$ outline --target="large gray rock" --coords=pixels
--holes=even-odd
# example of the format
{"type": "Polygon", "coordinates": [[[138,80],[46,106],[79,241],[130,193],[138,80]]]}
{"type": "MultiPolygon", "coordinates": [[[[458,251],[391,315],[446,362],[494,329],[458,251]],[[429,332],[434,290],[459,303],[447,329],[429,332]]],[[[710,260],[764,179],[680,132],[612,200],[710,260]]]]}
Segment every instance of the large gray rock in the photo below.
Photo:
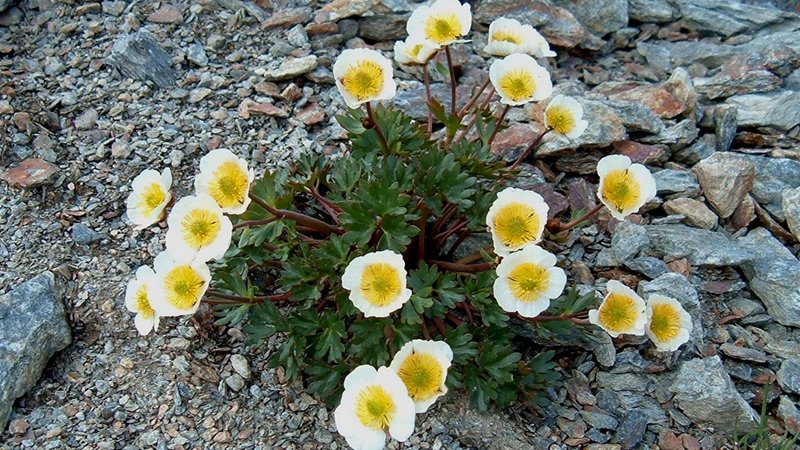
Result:
{"type": "Polygon", "coordinates": [[[800,187],[797,188],[784,190],[782,194],[782,207],[786,220],[788,226],[792,233],[800,240],[800,187]]]}
{"type": "Polygon", "coordinates": [[[172,66],[171,58],[161,46],[155,36],[143,28],[136,32],[131,34],[124,34],[117,38],[113,45],[111,53],[107,59],[109,63],[125,76],[144,81],[148,80],[163,88],[174,86],[177,76],[172,66]]]}
{"type": "Polygon", "coordinates": [[[780,220],[784,220],[784,214],[782,208],[783,190],[800,187],[800,161],[784,158],[775,158],[752,155],[741,155],[740,157],[752,163],[755,168],[755,182],[751,194],[757,201],[780,220]]]}
{"type": "Polygon", "coordinates": [[[628,0],[628,11],[630,18],[643,23],[656,23],[671,22],[675,20],[679,17],[679,11],[672,3],[666,0],[628,0]]]}
{"type": "Polygon", "coordinates": [[[800,359],[788,359],[783,361],[780,368],[777,373],[777,381],[783,390],[788,393],[800,394],[800,359]]]}
{"type": "Polygon", "coordinates": [[[50,272],[46,272],[22,284],[0,298],[0,430],[4,429],[14,401],[34,386],[50,357],[57,351],[64,349],[71,341],[71,334],[62,301],[63,289],[61,281],[50,272]]]}
{"type": "Polygon", "coordinates": [[[749,287],[763,302],[770,316],[781,324],[789,326],[800,327],[800,266],[800,261],[765,229],[760,228],[750,232],[747,236],[739,239],[739,243],[746,248],[750,249],[755,256],[751,261],[744,261],[741,267],[749,282],[749,287]]]}
{"type": "Polygon", "coordinates": [[[593,33],[599,36],[603,36],[627,26],[628,22],[628,4],[627,0],[567,0],[563,2],[563,6],[568,10],[593,33]]]}
{"type": "Polygon", "coordinates": [[[695,422],[711,425],[723,432],[732,434],[734,428],[740,431],[748,431],[753,429],[757,424],[756,420],[758,415],[742,397],[736,389],[730,377],[724,368],[719,356],[715,356],[702,359],[698,358],[684,362],[669,390],[675,394],[675,398],[680,409],[695,422]]]}
{"type": "Polygon", "coordinates": [[[723,2],[716,0],[677,0],[676,2],[684,21],[689,28],[701,31],[705,31],[727,36],[760,29],[766,25],[784,20],[789,15],[775,8],[727,1],[723,2]]]}
{"type": "Polygon", "coordinates": [[[800,123],[800,92],[785,90],[765,94],[750,94],[731,97],[727,99],[727,103],[735,105],[738,111],[737,124],[741,127],[758,127],[765,126],[787,131],[800,123]]]}
{"type": "Polygon", "coordinates": [[[669,224],[665,225],[653,225],[645,226],[651,245],[651,250],[658,256],[671,260],[686,258],[692,266],[726,266],[737,265],[752,261],[755,256],[753,251],[736,241],[732,240],[723,233],[689,227],[678,224],[669,224]]]}
{"type": "Polygon", "coordinates": [[[704,328],[702,322],[702,310],[697,291],[685,277],[676,273],[668,272],[649,282],[645,281],[640,282],[637,289],[638,293],[644,298],[646,298],[653,294],[657,294],[662,295],[676,299],[690,315],[693,327],[687,347],[699,349],[702,346],[704,338],[704,328]]]}
{"type": "Polygon", "coordinates": [[[698,179],[706,198],[722,218],[730,217],[754,185],[755,175],[754,165],[735,154],[727,152],[716,152],[709,157],[701,161],[692,168],[698,179]]]}
{"type": "Polygon", "coordinates": [[[529,24],[538,29],[551,44],[556,46],[572,48],[582,44],[589,34],[584,26],[566,9],[556,6],[548,0],[485,0],[478,3],[474,9],[474,19],[478,22],[488,26],[493,20],[499,17],[506,17],[516,19],[525,24],[529,24]]]}

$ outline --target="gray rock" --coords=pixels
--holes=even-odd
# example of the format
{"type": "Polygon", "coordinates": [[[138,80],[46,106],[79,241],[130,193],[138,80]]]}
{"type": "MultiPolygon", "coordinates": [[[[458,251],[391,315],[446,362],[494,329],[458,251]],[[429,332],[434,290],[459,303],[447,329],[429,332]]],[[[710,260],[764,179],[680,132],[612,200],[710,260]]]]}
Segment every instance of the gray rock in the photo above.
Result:
{"type": "Polygon", "coordinates": [[[736,345],[730,342],[725,342],[720,347],[720,351],[731,358],[759,363],[767,363],[767,357],[765,353],[759,350],[736,345]]]}
{"type": "Polygon", "coordinates": [[[628,4],[627,0],[567,0],[560,3],[568,10],[583,24],[592,32],[601,37],[627,26],[628,22],[628,4]]]}
{"type": "MultiPolygon", "coordinates": [[[[402,110],[410,117],[419,121],[424,121],[427,117],[427,105],[425,95],[425,89],[423,84],[419,82],[410,82],[402,89],[398,89],[397,95],[392,100],[392,104],[396,107],[402,110]]],[[[450,86],[444,83],[432,83],[431,88],[432,96],[438,100],[447,110],[451,102],[450,86]]],[[[463,107],[472,95],[471,91],[471,87],[460,85],[457,89],[457,107],[463,107]]]]}
{"type": "Polygon", "coordinates": [[[654,279],[668,272],[668,267],[665,262],[657,258],[646,256],[639,257],[624,263],[625,267],[640,273],[649,278],[654,279]]]}
{"type": "Polygon", "coordinates": [[[125,9],[128,5],[125,1],[102,1],[102,12],[118,17],[123,13],[125,9]]]}
{"type": "Polygon", "coordinates": [[[569,327],[569,331],[561,333],[544,336],[529,322],[520,321],[516,319],[512,319],[510,323],[514,326],[514,330],[516,334],[537,344],[552,347],[552,346],[567,347],[576,347],[592,351],[598,363],[608,368],[614,364],[616,357],[616,350],[609,335],[597,327],[593,327],[586,329],[582,329],[578,327],[569,327]]]}
{"type": "Polygon", "coordinates": [[[789,393],[800,394],[800,359],[788,359],[783,361],[780,368],[776,374],[778,383],[785,392],[789,393]]]}
{"type": "Polygon", "coordinates": [[[293,46],[297,48],[303,48],[309,42],[307,33],[302,25],[298,24],[291,28],[287,33],[286,38],[289,43],[293,46]]]}
{"type": "Polygon", "coordinates": [[[679,13],[676,7],[670,2],[666,0],[628,0],[628,10],[630,18],[645,23],[658,23],[671,22],[675,20],[679,17],[679,13]]]}
{"type": "Polygon", "coordinates": [[[695,140],[692,144],[673,153],[672,159],[676,161],[692,165],[709,156],[714,153],[716,145],[716,140],[714,135],[706,135],[699,139],[695,140]]]}
{"type": "Polygon", "coordinates": [[[588,127],[580,137],[573,139],[562,137],[557,137],[551,134],[544,144],[539,147],[538,154],[542,156],[558,155],[569,149],[600,147],[605,147],[627,138],[626,129],[621,119],[616,114],[613,109],[600,102],[578,98],[584,110],[584,117],[589,123],[588,127]]]}
{"type": "Polygon", "coordinates": [[[315,69],[318,64],[318,58],[314,55],[309,55],[298,58],[291,58],[284,61],[277,67],[271,70],[267,70],[264,76],[269,81],[278,81],[287,80],[307,73],[315,69]]]}
{"type": "Polygon", "coordinates": [[[730,152],[716,152],[709,157],[701,161],[693,167],[693,171],[697,177],[707,200],[718,213],[721,218],[726,218],[731,216],[747,194],[753,187],[755,179],[755,168],[753,164],[730,152]]]}
{"type": "Polygon", "coordinates": [[[780,220],[786,219],[782,209],[782,195],[784,190],[800,186],[800,161],[784,158],[774,158],[752,155],[741,155],[740,157],[754,164],[755,170],[755,182],[751,194],[757,201],[780,220]]]}
{"type": "Polygon", "coordinates": [[[225,378],[225,382],[233,391],[238,392],[245,387],[245,383],[243,377],[237,373],[229,376],[225,378]]]}
{"type": "Polygon", "coordinates": [[[233,368],[236,373],[240,375],[244,379],[250,379],[251,375],[251,371],[247,359],[243,355],[239,354],[231,355],[230,361],[233,368]]]}
{"type": "Polygon", "coordinates": [[[787,189],[782,192],[782,209],[788,226],[792,233],[800,240],[800,187],[792,189],[787,189]]]}
{"type": "Polygon", "coordinates": [[[530,24],[542,33],[552,45],[571,48],[582,45],[586,39],[588,34],[585,28],[570,12],[563,8],[554,5],[548,1],[540,0],[486,0],[478,3],[474,9],[474,20],[487,26],[495,19],[499,17],[506,17],[516,19],[525,24],[530,24]]]}
{"type": "Polygon", "coordinates": [[[203,45],[199,43],[192,43],[187,50],[187,59],[191,62],[200,67],[206,67],[209,61],[203,45]]]}
{"type": "Polygon", "coordinates": [[[731,105],[721,105],[715,109],[714,117],[716,138],[716,151],[721,152],[725,152],[729,151],[736,134],[737,128],[737,118],[738,116],[736,107],[731,105]]]}
{"type": "Polygon", "coordinates": [[[650,135],[641,137],[639,141],[643,143],[656,144],[664,144],[669,145],[670,150],[676,151],[688,145],[696,139],[699,133],[694,117],[677,122],[673,125],[665,127],[663,131],[656,135],[650,135]]]}
{"type": "Polygon", "coordinates": [[[16,7],[12,7],[0,13],[0,26],[7,27],[14,25],[20,24],[24,17],[24,13],[20,9],[16,7]]]}
{"type": "Polygon", "coordinates": [[[174,86],[177,76],[175,70],[173,69],[170,56],[164,51],[153,34],[144,29],[141,29],[135,33],[122,35],[115,40],[110,54],[107,61],[125,76],[144,81],[148,80],[163,88],[174,86]]]}
{"type": "Polygon", "coordinates": [[[71,333],[62,301],[63,287],[61,280],[56,278],[51,272],[45,272],[18,286],[0,298],[0,429],[4,429],[14,400],[34,386],[49,359],[54,353],[63,349],[71,342],[71,333]]]}
{"type": "Polygon", "coordinates": [[[765,7],[735,2],[720,2],[716,0],[677,0],[676,2],[684,21],[690,29],[705,31],[727,36],[760,29],[769,24],[782,21],[787,15],[783,12],[772,7],[765,7]]]}
{"type": "Polygon", "coordinates": [[[800,327],[800,269],[800,261],[765,229],[760,228],[750,232],[747,236],[739,239],[739,243],[744,247],[750,250],[755,257],[748,261],[743,261],[741,267],[749,282],[749,287],[763,302],[770,316],[782,325],[800,327]]]}
{"type": "Polygon", "coordinates": [[[0,0],[0,12],[5,11],[14,1],[15,0],[0,0]]]}
{"type": "Polygon", "coordinates": [[[690,226],[709,230],[715,227],[717,223],[717,216],[701,201],[689,198],[678,198],[667,201],[663,205],[664,210],[669,214],[683,215],[685,218],[685,223],[690,226]]]}
{"type": "Polygon", "coordinates": [[[588,410],[581,410],[580,413],[582,419],[591,426],[598,429],[609,430],[614,430],[618,425],[618,420],[609,414],[588,410]]]}
{"type": "Polygon", "coordinates": [[[604,105],[609,106],[620,119],[628,132],[642,132],[654,134],[660,133],[664,128],[664,124],[650,109],[639,103],[630,102],[621,100],[603,100],[604,105]]]}
{"type": "Polygon", "coordinates": [[[691,171],[685,170],[665,169],[652,174],[656,182],[657,192],[659,195],[668,194],[680,194],[686,196],[694,196],[700,193],[700,186],[696,177],[691,171]]]}
{"type": "Polygon", "coordinates": [[[658,43],[668,49],[673,67],[688,66],[696,63],[704,65],[709,68],[714,68],[722,65],[732,57],[742,52],[742,50],[736,46],[706,42],[694,42],[682,41],[684,42],[666,43],[658,43]]]}
{"type": "Polygon", "coordinates": [[[400,40],[407,36],[406,27],[408,16],[400,14],[396,15],[378,15],[362,18],[359,22],[358,35],[368,40],[375,41],[400,40]]]}
{"type": "Polygon", "coordinates": [[[697,291],[687,279],[680,274],[668,272],[649,282],[645,281],[640,282],[637,291],[645,299],[654,293],[677,299],[691,317],[693,328],[688,345],[691,347],[699,348],[703,342],[705,334],[702,318],[702,310],[697,291]]]}
{"type": "Polygon", "coordinates": [[[86,225],[82,223],[78,222],[72,226],[71,235],[74,243],[84,245],[89,244],[102,238],[101,234],[93,230],[86,225]]]}
{"type": "Polygon", "coordinates": [[[672,71],[672,65],[670,48],[661,44],[655,44],[648,42],[641,42],[636,45],[637,52],[645,58],[648,64],[656,73],[661,78],[666,77],[666,75],[672,71]]]}
{"type": "Polygon", "coordinates": [[[79,130],[87,130],[91,129],[95,126],[99,116],[96,110],[89,108],[77,117],[74,122],[75,128],[79,130]]]}
{"type": "Polygon", "coordinates": [[[728,431],[736,428],[741,431],[748,431],[755,428],[758,415],[746,402],[736,389],[730,377],[725,370],[719,357],[714,357],[692,359],[683,363],[674,381],[669,390],[675,394],[675,399],[680,409],[695,422],[712,425],[721,430],[728,431]]]}
{"type": "Polygon", "coordinates": [[[732,240],[724,233],[693,228],[678,224],[669,224],[665,225],[651,225],[645,226],[652,245],[652,249],[656,254],[671,260],[686,258],[691,265],[698,266],[726,266],[737,265],[752,261],[755,256],[754,252],[738,242],[732,240]]]}
{"type": "Polygon", "coordinates": [[[648,423],[649,416],[644,412],[634,407],[626,416],[616,429],[615,440],[623,449],[632,449],[643,440],[648,423]]]}
{"type": "Polygon", "coordinates": [[[617,226],[612,237],[611,246],[611,250],[618,262],[623,263],[633,258],[641,251],[649,246],[650,242],[645,229],[643,226],[626,221],[624,221],[617,226]]]}
{"type": "Polygon", "coordinates": [[[796,406],[795,402],[790,399],[788,395],[784,395],[780,397],[779,405],[777,409],[777,416],[782,419],[787,429],[792,433],[797,434],[800,430],[800,409],[796,406]]]}
{"type": "Polygon", "coordinates": [[[737,107],[738,111],[737,124],[741,127],[753,127],[768,126],[787,131],[800,123],[800,92],[784,90],[766,94],[751,94],[736,96],[728,98],[727,102],[737,107]]]}

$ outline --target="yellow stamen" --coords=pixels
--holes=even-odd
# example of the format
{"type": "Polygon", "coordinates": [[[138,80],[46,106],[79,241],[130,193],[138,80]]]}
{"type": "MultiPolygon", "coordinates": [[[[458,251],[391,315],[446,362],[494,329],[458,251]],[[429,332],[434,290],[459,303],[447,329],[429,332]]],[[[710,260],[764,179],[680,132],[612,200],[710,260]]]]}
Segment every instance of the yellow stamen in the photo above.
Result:
{"type": "Polygon", "coordinates": [[[598,311],[599,321],[606,329],[616,333],[624,333],[630,330],[641,311],[637,311],[637,304],[633,298],[622,294],[611,293],[603,302],[598,311]]]}
{"type": "Polygon", "coordinates": [[[400,274],[396,268],[389,264],[383,263],[377,263],[366,266],[363,272],[360,284],[360,290],[365,299],[370,303],[381,308],[393,302],[401,294],[401,279],[400,274]]]}
{"type": "Polygon", "coordinates": [[[492,41],[498,41],[509,42],[520,46],[523,42],[523,38],[519,35],[510,31],[503,30],[499,30],[492,34],[492,41]]]}
{"type": "Polygon", "coordinates": [[[652,314],[649,327],[654,336],[660,341],[664,342],[669,341],[677,337],[681,329],[681,323],[679,311],[672,305],[664,303],[652,304],[652,314]]]}
{"type": "Polygon", "coordinates": [[[149,215],[164,201],[166,194],[159,183],[150,183],[142,192],[139,207],[144,215],[149,215]]]}
{"type": "Polygon", "coordinates": [[[560,105],[554,105],[547,108],[546,112],[547,124],[557,133],[564,135],[572,131],[575,126],[576,122],[573,112],[564,106],[560,105]]]}
{"type": "Polygon", "coordinates": [[[509,286],[512,293],[518,300],[525,302],[535,301],[539,298],[547,288],[549,283],[549,278],[545,268],[532,263],[523,263],[516,266],[509,275],[509,286]]]}
{"type": "Polygon", "coordinates": [[[494,219],[493,224],[494,230],[497,236],[504,245],[511,248],[517,248],[527,243],[536,241],[538,238],[539,227],[542,219],[537,214],[533,207],[523,203],[515,202],[503,206],[498,212],[494,219]]]}
{"type": "Polygon", "coordinates": [[[453,42],[461,36],[461,25],[456,14],[443,14],[436,16],[431,15],[427,20],[424,27],[425,36],[430,40],[438,44],[443,45],[453,42]]]}
{"type": "Polygon", "coordinates": [[[147,291],[146,285],[143,284],[136,292],[137,313],[146,319],[152,318],[154,314],[154,310],[152,309],[148,300],[147,291]]]}
{"type": "Polygon", "coordinates": [[[211,181],[208,188],[209,194],[217,203],[220,207],[225,208],[233,207],[241,205],[244,201],[247,194],[248,180],[248,173],[233,161],[229,161],[222,164],[213,172],[211,181]]]}
{"type": "Polygon", "coordinates": [[[429,399],[438,393],[443,380],[444,373],[436,358],[429,354],[425,353],[414,353],[405,359],[401,365],[398,372],[408,391],[411,398],[416,401],[425,400],[429,399]]]}
{"type": "Polygon", "coordinates": [[[521,69],[511,69],[501,76],[499,82],[499,87],[502,95],[514,101],[521,101],[530,98],[533,94],[536,87],[536,83],[532,74],[528,71],[521,69]]]}
{"type": "Polygon", "coordinates": [[[201,291],[204,284],[204,281],[198,273],[191,267],[187,265],[175,267],[168,272],[164,278],[164,286],[168,303],[180,310],[187,310],[194,306],[195,303],[200,300],[201,291]]]}
{"type": "Polygon", "coordinates": [[[639,200],[640,196],[640,185],[638,181],[628,169],[621,169],[612,171],[606,174],[602,190],[603,198],[610,203],[614,208],[620,212],[631,208],[635,206],[639,200]]]}
{"type": "Polygon", "coordinates": [[[393,399],[387,391],[379,385],[368,386],[361,390],[356,401],[356,415],[361,423],[366,427],[372,428],[378,430],[386,429],[394,416],[396,408],[393,399]]]}
{"type": "Polygon", "coordinates": [[[409,56],[413,58],[417,58],[420,52],[424,46],[423,44],[415,44],[417,45],[410,46],[407,51],[409,56]]]}
{"type": "Polygon", "coordinates": [[[181,222],[181,229],[183,238],[190,247],[197,249],[210,244],[215,240],[220,230],[221,226],[218,216],[211,211],[195,208],[185,215],[181,222]]]}
{"type": "Polygon", "coordinates": [[[376,97],[382,91],[384,83],[384,78],[383,69],[376,63],[372,61],[363,61],[349,67],[342,78],[341,82],[345,90],[352,96],[360,101],[376,97]]]}

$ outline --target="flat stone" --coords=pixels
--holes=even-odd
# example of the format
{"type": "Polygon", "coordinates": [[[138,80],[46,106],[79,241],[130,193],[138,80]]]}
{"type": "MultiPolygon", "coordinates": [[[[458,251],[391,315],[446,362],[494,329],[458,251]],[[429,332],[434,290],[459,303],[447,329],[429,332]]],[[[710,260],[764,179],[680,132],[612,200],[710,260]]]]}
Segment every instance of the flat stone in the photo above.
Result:
{"type": "Polygon", "coordinates": [[[647,256],[643,256],[625,262],[624,266],[629,269],[640,273],[651,279],[655,279],[669,271],[667,264],[660,259],[647,256]]]}
{"type": "Polygon", "coordinates": [[[638,293],[645,299],[654,293],[676,299],[680,303],[690,316],[692,320],[693,328],[688,346],[698,348],[702,346],[705,334],[702,318],[702,309],[697,291],[685,277],[679,274],[670,272],[662,275],[651,281],[642,281],[637,288],[638,293]]]}
{"type": "Polygon", "coordinates": [[[707,200],[723,219],[732,215],[747,193],[753,188],[755,180],[755,168],[753,164],[729,152],[718,152],[694,165],[693,170],[699,181],[707,200]]]}
{"type": "Polygon", "coordinates": [[[474,10],[473,19],[487,26],[498,17],[505,17],[518,20],[522,23],[531,25],[541,32],[551,45],[570,48],[576,47],[587,38],[587,30],[568,10],[554,5],[548,1],[538,0],[486,0],[477,4],[474,10]]]}
{"type": "Polygon", "coordinates": [[[102,12],[112,15],[116,17],[120,16],[124,11],[128,4],[124,1],[103,1],[101,5],[102,9],[102,12]]]}
{"type": "Polygon", "coordinates": [[[730,342],[726,342],[720,346],[720,351],[726,355],[732,358],[760,363],[764,363],[767,361],[767,357],[764,352],[754,349],[736,345],[730,342]]]}
{"type": "Polygon", "coordinates": [[[200,67],[206,67],[209,61],[203,45],[199,43],[192,43],[187,50],[187,59],[194,64],[200,67]]]}
{"type": "Polygon", "coordinates": [[[790,399],[788,395],[784,395],[780,397],[779,405],[777,409],[777,415],[784,423],[785,428],[790,432],[795,434],[800,433],[800,409],[796,406],[795,402],[790,399]]]}
{"type": "Polygon", "coordinates": [[[378,4],[379,0],[335,0],[322,7],[315,16],[315,22],[319,23],[334,22],[349,17],[362,15],[378,4]]]}
{"type": "Polygon", "coordinates": [[[183,22],[183,17],[181,11],[175,6],[167,4],[147,16],[147,21],[162,24],[179,24],[183,22]]]}
{"type": "Polygon", "coordinates": [[[693,196],[700,193],[700,186],[696,177],[691,171],[685,170],[669,169],[665,169],[652,174],[656,183],[657,191],[658,195],[669,194],[679,194],[687,196],[693,196]]]}
{"type": "Polygon", "coordinates": [[[613,234],[611,242],[611,250],[616,260],[621,264],[633,258],[650,245],[650,241],[648,237],[647,232],[643,226],[627,221],[623,221],[618,225],[613,234]]]}
{"type": "Polygon", "coordinates": [[[759,127],[764,126],[777,128],[786,132],[800,123],[800,92],[784,90],[766,94],[751,94],[729,97],[726,102],[737,107],[738,114],[737,123],[739,127],[759,127]]]}
{"type": "Polygon", "coordinates": [[[581,410],[580,414],[583,420],[591,426],[598,429],[613,430],[618,426],[618,420],[614,417],[608,414],[601,412],[590,410],[581,410]]]}
{"type": "Polygon", "coordinates": [[[615,439],[623,449],[633,449],[644,439],[644,435],[647,428],[649,416],[639,409],[634,409],[629,412],[616,429],[615,439]]]}
{"type": "Polygon", "coordinates": [[[800,240],[800,187],[792,189],[787,189],[782,192],[782,201],[781,205],[788,227],[798,240],[800,240]]]}
{"type": "Polygon", "coordinates": [[[71,234],[73,241],[77,244],[86,245],[101,239],[103,235],[93,230],[86,225],[82,223],[78,222],[72,226],[71,234]]]}
{"type": "Polygon", "coordinates": [[[664,124],[654,112],[642,104],[628,101],[608,99],[602,102],[611,108],[620,119],[628,132],[641,132],[653,134],[659,134],[664,128],[664,124]]]}
{"type": "Polygon", "coordinates": [[[627,26],[628,22],[628,0],[567,0],[559,3],[569,11],[583,24],[593,33],[601,37],[627,26]]]}
{"type": "Polygon", "coordinates": [[[730,36],[750,31],[760,30],[766,25],[782,21],[788,14],[773,7],[761,6],[736,2],[720,2],[716,0],[677,0],[676,3],[683,18],[683,22],[691,29],[710,32],[726,36],[730,36]]]}
{"type": "Polygon", "coordinates": [[[678,198],[665,202],[663,205],[664,210],[669,214],[677,214],[685,216],[685,224],[693,227],[712,230],[717,224],[717,216],[701,201],[689,198],[678,198]]]}
{"type": "Polygon", "coordinates": [[[742,270],[749,281],[749,286],[752,291],[764,304],[770,316],[782,325],[800,327],[800,268],[800,261],[765,229],[761,228],[752,231],[746,236],[737,240],[741,245],[750,250],[754,257],[741,263],[742,270]]]}
{"type": "Polygon", "coordinates": [[[315,69],[318,64],[318,58],[314,55],[309,55],[304,57],[288,59],[284,61],[275,69],[267,70],[264,75],[267,81],[279,81],[291,79],[307,73],[315,69]]]}
{"type": "Polygon", "coordinates": [[[288,117],[288,112],[270,103],[262,103],[256,102],[250,99],[245,99],[239,104],[238,111],[239,116],[245,119],[249,119],[253,115],[260,115],[274,117],[284,118],[288,117]]]}
{"type": "Polygon", "coordinates": [[[660,23],[671,22],[675,20],[679,17],[679,12],[677,8],[667,0],[628,0],[628,11],[630,18],[643,23],[660,23]]]}
{"type": "Polygon", "coordinates": [[[210,88],[202,87],[198,88],[192,89],[189,93],[188,99],[189,103],[195,104],[201,102],[214,92],[210,88]]]}
{"type": "Polygon", "coordinates": [[[754,164],[755,170],[755,182],[751,193],[755,200],[780,220],[786,219],[782,209],[782,195],[784,190],[800,186],[800,161],[784,158],[775,158],[752,155],[741,155],[740,157],[754,164]]]}
{"type": "Polygon", "coordinates": [[[712,425],[721,430],[730,430],[736,428],[741,431],[748,431],[754,429],[757,425],[756,419],[758,415],[742,397],[736,389],[730,377],[725,370],[719,356],[704,358],[698,358],[687,361],[682,364],[674,381],[669,390],[675,394],[675,399],[679,407],[689,418],[698,423],[712,425]]]}
{"type": "Polygon", "coordinates": [[[732,240],[723,233],[693,228],[678,224],[668,224],[664,225],[645,225],[654,252],[670,260],[686,258],[692,266],[729,266],[742,264],[751,261],[755,258],[754,252],[736,241],[732,240]]]}
{"type": "Polygon", "coordinates": [[[731,105],[721,105],[716,108],[714,113],[715,131],[716,136],[715,143],[715,149],[719,152],[725,152],[729,151],[736,134],[737,128],[737,119],[738,115],[736,107],[731,105]]]}
{"type": "Polygon", "coordinates": [[[358,35],[365,39],[372,41],[401,40],[407,36],[406,27],[408,16],[401,14],[393,14],[389,15],[377,15],[370,17],[365,17],[359,21],[359,28],[358,35]]]}
{"type": "Polygon", "coordinates": [[[262,29],[266,30],[282,26],[293,25],[297,24],[310,18],[314,11],[309,7],[304,6],[295,8],[281,9],[277,10],[265,20],[261,22],[262,29]]]}
{"type": "Polygon", "coordinates": [[[492,153],[509,162],[513,161],[544,131],[544,127],[537,123],[524,123],[514,122],[498,133],[492,143],[491,148],[492,153]]]}
{"type": "Polygon", "coordinates": [[[55,175],[58,173],[58,166],[39,158],[29,158],[22,161],[18,166],[3,170],[0,174],[0,179],[15,187],[30,188],[52,183],[55,175]]]}
{"type": "Polygon", "coordinates": [[[627,156],[634,162],[644,164],[651,164],[664,161],[668,158],[668,154],[663,147],[639,143],[634,141],[618,141],[613,144],[614,152],[627,156]]]}
{"type": "Polygon", "coordinates": [[[693,165],[701,160],[706,158],[715,152],[716,144],[715,136],[710,134],[704,136],[700,139],[695,140],[692,144],[673,153],[672,158],[675,161],[693,165]]]}
{"type": "Polygon", "coordinates": [[[77,117],[74,122],[75,128],[79,130],[87,130],[91,129],[95,126],[99,116],[96,110],[89,108],[77,117]]]}
{"type": "Polygon", "coordinates": [[[656,116],[668,119],[683,115],[693,116],[696,108],[697,96],[692,84],[691,78],[683,68],[677,68],[672,74],[668,80],[659,85],[652,85],[642,84],[631,89],[625,89],[621,86],[608,93],[610,98],[642,104],[652,111],[656,116]]]}
{"type": "Polygon", "coordinates": [[[782,362],[781,366],[776,375],[778,383],[785,392],[789,393],[800,394],[800,359],[787,359],[782,362]]]}
{"type": "Polygon", "coordinates": [[[250,379],[251,375],[251,371],[247,359],[243,355],[237,354],[232,354],[230,360],[231,364],[235,372],[241,376],[244,380],[250,379]]]}
{"type": "Polygon", "coordinates": [[[4,429],[14,401],[35,385],[47,362],[54,353],[63,349],[71,342],[71,333],[62,301],[64,287],[61,280],[57,278],[50,272],[44,272],[0,297],[0,429],[4,429]]]}
{"type": "Polygon", "coordinates": [[[163,50],[155,36],[144,29],[140,30],[132,34],[123,34],[115,40],[110,54],[107,59],[109,63],[125,76],[139,80],[148,80],[163,88],[167,88],[174,85],[177,75],[173,68],[170,56],[163,50]]]}

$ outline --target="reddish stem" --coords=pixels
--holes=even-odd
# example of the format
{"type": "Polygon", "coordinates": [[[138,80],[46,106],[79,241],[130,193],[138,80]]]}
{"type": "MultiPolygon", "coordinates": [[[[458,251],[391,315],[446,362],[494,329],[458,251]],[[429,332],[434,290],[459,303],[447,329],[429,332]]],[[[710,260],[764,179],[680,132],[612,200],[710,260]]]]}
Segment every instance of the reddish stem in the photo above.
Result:
{"type": "Polygon", "coordinates": [[[429,260],[430,263],[442,269],[464,273],[474,273],[489,270],[494,267],[494,263],[490,262],[475,264],[462,264],[443,261],[435,260],[429,260]]]}
{"type": "Polygon", "coordinates": [[[450,49],[449,46],[445,46],[445,53],[449,69],[451,85],[451,114],[456,115],[457,91],[455,69],[452,60],[450,49]]]}
{"type": "Polygon", "coordinates": [[[506,105],[503,109],[496,125],[494,129],[487,142],[487,144],[491,149],[491,145],[501,126],[507,114],[510,109],[510,105],[506,105]]]}
{"type": "Polygon", "coordinates": [[[514,163],[510,167],[509,165],[509,170],[513,170],[517,168],[528,156],[536,147],[545,135],[552,131],[552,128],[548,128],[543,132],[522,152],[514,163]]]}
{"type": "Polygon", "coordinates": [[[582,216],[576,219],[565,224],[563,223],[559,224],[550,231],[557,232],[561,232],[566,231],[571,229],[595,215],[605,206],[601,202],[582,216]]]}

